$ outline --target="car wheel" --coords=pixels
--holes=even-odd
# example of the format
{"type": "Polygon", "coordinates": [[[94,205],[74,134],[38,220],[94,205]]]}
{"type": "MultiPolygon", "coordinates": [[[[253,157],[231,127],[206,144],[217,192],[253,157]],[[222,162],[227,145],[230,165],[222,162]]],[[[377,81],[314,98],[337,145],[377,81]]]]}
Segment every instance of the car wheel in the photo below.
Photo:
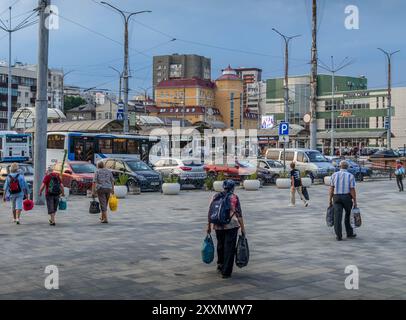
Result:
{"type": "Polygon", "coordinates": [[[70,187],[70,192],[73,194],[78,194],[79,192],[79,186],[77,181],[72,181],[70,187]]]}
{"type": "Polygon", "coordinates": [[[130,179],[132,180],[128,180],[127,185],[128,192],[132,192],[136,190],[136,188],[140,188],[139,184],[134,180],[130,179]]]}

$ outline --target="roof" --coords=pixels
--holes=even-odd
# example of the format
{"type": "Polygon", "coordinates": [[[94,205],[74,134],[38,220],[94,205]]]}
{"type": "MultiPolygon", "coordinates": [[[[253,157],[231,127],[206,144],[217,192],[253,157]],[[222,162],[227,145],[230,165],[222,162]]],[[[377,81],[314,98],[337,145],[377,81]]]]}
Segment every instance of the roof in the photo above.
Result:
{"type": "MultiPolygon", "coordinates": [[[[279,124],[274,127],[270,129],[259,129],[258,132],[258,136],[278,136],[279,134],[279,124]]],[[[299,125],[294,124],[290,124],[289,127],[289,136],[296,136],[300,133],[305,130],[305,128],[299,125]]]]}
{"type": "Polygon", "coordinates": [[[209,80],[205,80],[197,78],[192,78],[188,79],[177,79],[165,80],[158,83],[156,87],[157,89],[164,88],[176,88],[193,87],[197,87],[214,89],[215,87],[215,83],[209,80]]]}
{"type": "Polygon", "coordinates": [[[71,109],[65,112],[68,112],[66,113],[75,112],[91,112],[96,111],[96,106],[93,104],[85,104],[71,109]]]}
{"type": "Polygon", "coordinates": [[[139,119],[139,124],[142,126],[146,125],[147,126],[157,126],[164,125],[164,122],[159,118],[154,116],[150,116],[140,115],[138,121],[139,119]]]}
{"type": "Polygon", "coordinates": [[[217,77],[216,81],[227,80],[237,80],[241,81],[243,80],[239,77],[234,69],[233,70],[229,64],[228,67],[226,69],[222,70],[222,74],[218,79],[217,77]]]}
{"type": "Polygon", "coordinates": [[[212,129],[225,129],[226,127],[225,123],[221,121],[212,120],[214,121],[205,120],[207,121],[203,121],[194,123],[194,125],[201,126],[205,126],[212,129]]]}
{"type": "MultiPolygon", "coordinates": [[[[114,132],[123,130],[123,126],[121,122],[116,120],[112,120],[106,119],[108,120],[97,120],[75,121],[69,121],[58,123],[54,123],[48,124],[47,132],[101,132],[112,131],[114,132]]],[[[35,132],[35,128],[32,128],[26,131],[29,132],[35,132]]]]}
{"type": "MultiPolygon", "coordinates": [[[[35,117],[36,111],[36,107],[23,107],[18,109],[17,109],[12,116],[13,120],[20,119],[36,118],[35,117]]],[[[64,113],[60,110],[55,108],[48,108],[47,111],[47,117],[49,120],[66,119],[66,117],[64,113]]]]}
{"type": "MultiPolygon", "coordinates": [[[[342,131],[334,132],[334,139],[359,138],[363,138],[370,139],[386,137],[388,131],[384,130],[362,130],[358,131],[342,131]]],[[[321,139],[330,139],[331,137],[331,132],[329,131],[326,131],[318,133],[318,138],[321,139]]]]}

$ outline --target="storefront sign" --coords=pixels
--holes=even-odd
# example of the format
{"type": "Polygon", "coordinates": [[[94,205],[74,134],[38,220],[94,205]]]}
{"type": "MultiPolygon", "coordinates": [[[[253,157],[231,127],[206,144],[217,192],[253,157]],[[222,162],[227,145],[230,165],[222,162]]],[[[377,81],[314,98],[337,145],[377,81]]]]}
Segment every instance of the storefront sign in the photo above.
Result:
{"type": "Polygon", "coordinates": [[[370,92],[369,91],[366,91],[362,92],[352,92],[343,94],[344,99],[345,98],[362,97],[366,97],[370,95],[370,92]]]}
{"type": "Polygon", "coordinates": [[[345,111],[341,111],[339,115],[339,117],[345,118],[352,117],[353,115],[352,110],[343,110],[345,111]]]}

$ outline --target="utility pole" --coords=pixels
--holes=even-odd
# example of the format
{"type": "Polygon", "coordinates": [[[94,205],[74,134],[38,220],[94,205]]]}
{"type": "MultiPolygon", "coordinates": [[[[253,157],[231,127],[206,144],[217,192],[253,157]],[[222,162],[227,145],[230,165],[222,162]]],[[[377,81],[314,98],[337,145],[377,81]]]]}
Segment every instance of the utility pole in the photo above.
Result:
{"type": "MultiPolygon", "coordinates": [[[[331,140],[330,149],[330,156],[334,156],[334,141],[335,119],[335,109],[336,111],[335,104],[335,74],[341,70],[352,64],[352,61],[347,62],[348,58],[349,57],[345,57],[343,61],[336,67],[334,61],[334,56],[331,56],[331,67],[327,67],[324,63],[320,65],[320,63],[318,66],[323,69],[331,73],[332,73],[332,95],[331,116],[331,129],[330,134],[331,140]]],[[[322,63],[320,60],[318,61],[322,63]]]]}
{"type": "Polygon", "coordinates": [[[122,72],[121,72],[115,68],[111,66],[109,68],[113,70],[118,73],[119,77],[119,93],[118,102],[121,102],[122,101],[121,97],[122,89],[122,79],[123,75],[122,72]]]}
{"type": "Polygon", "coordinates": [[[387,120],[388,125],[387,132],[387,149],[391,149],[392,148],[391,141],[392,135],[391,137],[392,131],[392,109],[391,88],[391,64],[392,56],[397,53],[401,51],[399,50],[393,52],[389,52],[384,50],[380,48],[377,49],[381,51],[386,55],[388,64],[388,93],[387,120]]]}
{"type": "Polygon", "coordinates": [[[12,56],[12,33],[20,30],[30,26],[37,22],[28,20],[31,18],[32,14],[27,17],[21,21],[18,25],[13,28],[12,25],[12,8],[11,6],[8,8],[9,12],[9,20],[7,26],[0,18],[0,29],[8,33],[9,44],[8,64],[8,89],[7,112],[7,119],[8,117],[7,126],[7,130],[11,131],[12,105],[12,60],[11,62],[12,56]]]}
{"type": "Polygon", "coordinates": [[[310,100],[311,121],[310,126],[310,149],[317,149],[317,60],[318,62],[317,53],[317,0],[313,0],[312,11],[312,38],[311,61],[311,72],[310,87],[311,85],[310,100]]]}
{"type": "Polygon", "coordinates": [[[39,197],[39,191],[46,169],[46,153],[47,131],[47,109],[48,105],[47,92],[48,68],[48,56],[49,34],[49,30],[46,25],[46,21],[50,13],[46,13],[46,8],[50,5],[51,0],[38,0],[39,26],[38,56],[37,79],[37,88],[36,109],[34,151],[34,189],[33,191],[35,204],[40,205],[44,204],[43,198],[39,197]]]}
{"type": "Polygon", "coordinates": [[[128,26],[130,18],[135,15],[148,12],[148,13],[152,12],[150,10],[146,10],[142,11],[128,13],[104,1],[101,2],[101,3],[108,6],[116,11],[121,14],[124,20],[124,68],[123,72],[124,88],[124,112],[123,129],[124,133],[128,133],[129,129],[128,116],[128,98],[129,86],[128,82],[129,74],[128,51],[129,47],[128,32],[128,26]]]}

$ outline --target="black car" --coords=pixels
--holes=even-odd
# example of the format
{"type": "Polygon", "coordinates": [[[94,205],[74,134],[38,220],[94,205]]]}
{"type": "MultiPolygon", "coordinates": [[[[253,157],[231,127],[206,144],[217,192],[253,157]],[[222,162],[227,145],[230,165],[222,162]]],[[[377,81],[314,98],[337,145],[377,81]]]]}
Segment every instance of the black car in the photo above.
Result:
{"type": "Polygon", "coordinates": [[[400,154],[397,152],[391,149],[389,150],[382,150],[378,151],[370,156],[370,158],[396,158],[400,157],[400,154]]]}
{"type": "MultiPolygon", "coordinates": [[[[33,187],[33,182],[34,170],[32,164],[20,163],[19,164],[20,174],[23,174],[26,181],[30,190],[31,195],[32,197],[33,187]]],[[[0,163],[0,192],[3,192],[5,181],[7,177],[10,173],[10,169],[11,163],[0,163]]]]}
{"type": "Polygon", "coordinates": [[[261,185],[271,184],[275,184],[276,183],[276,179],[278,176],[276,173],[270,172],[268,170],[261,168],[258,167],[257,170],[257,176],[261,183],[261,185]]]}
{"type": "Polygon", "coordinates": [[[121,173],[127,174],[129,178],[127,184],[129,190],[133,187],[140,187],[142,192],[147,191],[161,191],[162,182],[162,178],[160,173],[154,171],[154,170],[141,160],[133,159],[107,158],[107,159],[100,160],[104,162],[106,168],[112,171],[114,178],[117,179],[121,173]]]}

